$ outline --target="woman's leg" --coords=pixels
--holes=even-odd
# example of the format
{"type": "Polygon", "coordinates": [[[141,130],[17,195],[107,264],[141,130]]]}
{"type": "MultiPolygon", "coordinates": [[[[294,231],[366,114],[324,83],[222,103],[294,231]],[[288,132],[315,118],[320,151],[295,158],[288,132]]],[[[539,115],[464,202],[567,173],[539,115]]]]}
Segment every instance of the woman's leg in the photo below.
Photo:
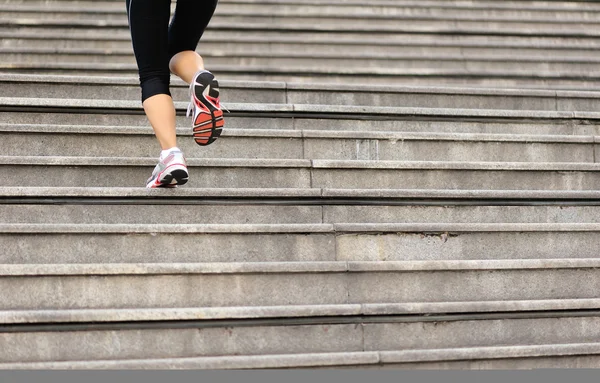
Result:
{"type": "Polygon", "coordinates": [[[213,143],[221,134],[224,123],[219,97],[219,86],[213,74],[204,70],[204,63],[202,57],[195,52],[198,43],[213,15],[217,5],[217,0],[178,0],[174,17],[169,29],[169,51],[171,59],[169,65],[171,71],[189,84],[191,100],[188,115],[192,111],[193,125],[193,136],[196,143],[203,146],[213,143]]]}
{"type": "Polygon", "coordinates": [[[170,0],[126,0],[130,28],[135,55],[139,70],[143,106],[147,116],[155,132],[157,138],[163,150],[160,155],[160,159],[151,176],[146,183],[147,188],[168,187],[185,184],[188,180],[188,173],[185,159],[182,152],[176,147],[176,113],[169,89],[170,76],[169,65],[170,56],[169,51],[168,33],[170,16],[170,0]]]}
{"type": "Polygon", "coordinates": [[[204,63],[202,57],[195,52],[200,39],[214,14],[218,0],[177,0],[176,10],[173,19],[169,28],[169,47],[170,67],[171,71],[189,84],[191,83],[194,75],[199,71],[204,69],[204,63]]]}
{"type": "Polygon", "coordinates": [[[170,16],[170,0],[126,0],[129,23],[136,60],[138,65],[141,85],[143,106],[150,123],[163,150],[176,147],[176,123],[175,110],[169,89],[170,72],[169,67],[169,53],[168,32],[170,16]]]}

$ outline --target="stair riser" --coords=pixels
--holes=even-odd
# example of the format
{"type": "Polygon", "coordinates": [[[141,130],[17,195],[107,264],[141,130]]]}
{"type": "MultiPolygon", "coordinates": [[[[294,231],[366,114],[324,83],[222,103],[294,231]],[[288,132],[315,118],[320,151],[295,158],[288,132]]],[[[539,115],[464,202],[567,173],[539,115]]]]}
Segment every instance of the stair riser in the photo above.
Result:
{"type": "Polygon", "coordinates": [[[11,310],[146,308],[308,305],[358,303],[442,302],[597,298],[600,281],[600,271],[593,269],[544,269],[537,270],[453,271],[333,273],[288,273],[213,275],[154,275],[106,276],[6,277],[0,279],[0,286],[5,295],[0,301],[0,309],[11,310]]]}
{"type": "MultiPolygon", "coordinates": [[[[462,141],[409,141],[326,138],[244,137],[223,136],[218,143],[205,148],[199,148],[189,135],[181,137],[178,144],[188,158],[245,158],[304,159],[375,160],[417,161],[466,161],[529,162],[570,162],[593,163],[600,146],[592,144],[528,143],[462,141]]],[[[80,134],[66,135],[53,133],[37,134],[2,133],[3,139],[0,145],[0,152],[8,156],[54,156],[58,154],[66,156],[133,157],[157,157],[157,141],[152,135],[112,135],[80,134]]]]}
{"type": "MultiPolygon", "coordinates": [[[[538,9],[477,9],[469,7],[441,6],[422,7],[406,6],[364,6],[348,4],[343,5],[335,4],[305,5],[271,4],[265,3],[261,4],[243,3],[232,4],[220,3],[216,12],[216,17],[237,14],[249,15],[270,13],[282,17],[293,17],[299,15],[319,15],[333,17],[367,18],[371,17],[380,18],[407,17],[411,18],[420,17],[434,17],[443,19],[462,18],[466,17],[492,21],[499,19],[522,21],[542,18],[559,22],[574,21],[600,21],[599,11],[571,9],[563,13],[554,7],[550,10],[538,9]]],[[[124,7],[113,3],[83,3],[81,10],[81,16],[88,18],[96,17],[108,19],[124,16],[124,7]]],[[[40,8],[25,9],[21,6],[4,7],[0,14],[5,17],[30,17],[41,18],[40,8]]],[[[43,3],[38,6],[49,15],[53,15],[57,19],[73,18],[73,12],[66,7],[49,3],[43,3]],[[44,5],[50,7],[44,10],[44,5]]],[[[31,2],[25,2],[26,6],[30,6],[31,2]]]]}
{"type": "MultiPolygon", "coordinates": [[[[202,168],[190,167],[190,181],[185,185],[189,187],[204,188],[316,188],[369,189],[465,189],[499,190],[600,190],[600,173],[596,172],[519,171],[435,170],[410,170],[346,169],[270,168],[236,168],[203,166],[202,168]]],[[[1,165],[0,169],[5,185],[71,187],[139,187],[144,185],[152,170],[152,166],[73,166],[1,165]]]]}
{"type": "Polygon", "coordinates": [[[192,202],[152,201],[147,204],[138,201],[133,204],[125,198],[120,203],[106,199],[98,205],[73,202],[67,205],[37,204],[0,204],[0,215],[2,223],[97,224],[231,224],[239,223],[252,224],[353,223],[470,223],[474,222],[489,223],[600,223],[600,207],[596,206],[410,206],[373,206],[339,205],[309,206],[287,206],[286,202],[261,205],[244,204],[222,205],[208,198],[207,204],[197,205],[192,202]]]}
{"type": "Polygon", "coordinates": [[[375,369],[390,369],[394,370],[398,369],[413,370],[523,370],[544,369],[548,370],[555,369],[596,369],[600,367],[600,356],[594,355],[587,356],[566,356],[546,357],[498,359],[484,360],[460,361],[439,362],[417,363],[386,363],[381,366],[372,365],[362,366],[358,368],[375,369]]]}
{"type": "MultiPolygon", "coordinates": [[[[205,55],[204,59],[208,68],[220,66],[236,66],[250,68],[254,71],[270,68],[289,68],[290,71],[312,69],[318,72],[329,72],[334,71],[342,65],[345,70],[354,68],[364,70],[371,68],[375,70],[384,69],[399,71],[403,69],[418,70],[423,71],[427,69],[435,70],[456,70],[482,72],[489,71],[508,76],[513,76],[526,72],[548,74],[559,72],[563,75],[572,77],[583,76],[587,73],[597,73],[600,62],[544,62],[544,57],[534,62],[520,62],[516,56],[514,62],[507,58],[494,61],[460,58],[449,60],[420,58],[414,59],[364,59],[351,57],[347,58],[299,57],[242,57],[228,56],[222,57],[205,55]]],[[[62,62],[71,65],[78,63],[83,65],[98,64],[122,65],[127,71],[136,71],[134,54],[109,54],[105,55],[45,53],[6,53],[0,52],[0,60],[4,62],[38,64],[42,67],[46,62],[62,62]]]]}
{"type": "MultiPolygon", "coordinates": [[[[438,86],[442,83],[449,86],[494,87],[517,89],[557,89],[598,91],[600,81],[595,77],[589,77],[589,72],[581,72],[570,78],[560,78],[560,73],[549,73],[547,78],[527,75],[510,75],[499,76],[491,73],[467,74],[462,71],[448,74],[446,71],[423,74],[381,75],[338,74],[336,70],[334,73],[319,72],[304,74],[293,73],[285,74],[270,73],[267,69],[259,68],[253,73],[249,73],[242,68],[238,69],[214,67],[210,69],[221,79],[245,81],[281,81],[307,83],[345,84],[349,83],[369,85],[403,85],[426,86],[438,86]]],[[[68,69],[62,68],[51,68],[27,65],[11,64],[9,68],[0,64],[0,71],[7,72],[10,68],[10,73],[91,76],[134,76],[138,73],[133,67],[125,69],[83,68],[68,69]]]]}
{"type": "MultiPolygon", "coordinates": [[[[298,118],[285,118],[237,117],[225,115],[226,122],[225,131],[237,129],[311,130],[362,131],[384,131],[407,132],[476,133],[505,134],[548,135],[600,135],[600,126],[593,121],[588,122],[576,120],[570,121],[553,120],[537,122],[517,121],[508,123],[482,120],[478,121],[448,120],[413,120],[409,117],[386,121],[356,120],[341,114],[338,119],[298,118]]],[[[150,130],[148,121],[144,115],[81,113],[61,113],[1,112],[0,123],[47,125],[125,126],[146,127],[150,130]]],[[[177,118],[177,126],[186,128],[191,127],[191,120],[182,116],[177,118]]]]}
{"type": "MultiPolygon", "coordinates": [[[[216,30],[221,29],[231,30],[240,28],[239,25],[257,27],[269,26],[269,28],[312,30],[339,30],[371,32],[375,31],[390,32],[422,32],[466,30],[472,33],[481,33],[485,31],[507,34],[522,34],[533,35],[538,33],[544,35],[577,34],[594,34],[590,32],[598,30],[599,20],[594,20],[589,23],[579,23],[560,19],[535,22],[511,19],[503,20],[453,19],[401,18],[394,17],[384,18],[377,17],[371,18],[351,18],[352,23],[348,23],[347,15],[337,16],[320,16],[308,15],[304,17],[299,17],[295,14],[287,15],[243,15],[216,13],[211,22],[210,29],[216,30]]],[[[94,28],[103,28],[107,25],[118,28],[127,28],[127,17],[124,11],[119,15],[102,15],[52,12],[34,14],[27,12],[2,12],[0,18],[4,21],[3,26],[10,26],[14,20],[25,20],[33,26],[42,22],[46,25],[56,25],[62,27],[72,26],[94,28]]],[[[24,22],[20,22],[16,25],[23,26],[24,22]]]]}
{"type": "Polygon", "coordinates": [[[285,354],[299,353],[353,351],[392,349],[399,350],[441,347],[454,347],[512,345],[528,345],[562,343],[584,343],[598,337],[599,319],[594,317],[584,318],[496,320],[389,324],[341,325],[236,327],[224,328],[143,330],[72,332],[5,333],[0,338],[0,342],[5,345],[0,350],[0,359],[4,362],[21,362],[118,359],[244,355],[285,354]],[[79,347],[84,341],[87,347],[79,347]],[[120,347],[113,347],[117,341],[120,347]]]}
{"type": "MultiPolygon", "coordinates": [[[[220,86],[221,100],[225,103],[283,103],[300,104],[390,106],[439,108],[494,109],[525,110],[596,111],[600,110],[600,98],[572,97],[555,97],[481,94],[483,95],[453,94],[441,94],[412,91],[391,93],[378,91],[370,92],[348,91],[320,89],[309,90],[303,89],[251,89],[220,86]]],[[[90,99],[137,100],[141,97],[140,87],[136,82],[130,85],[66,84],[53,83],[47,86],[37,83],[18,82],[20,83],[2,82],[0,86],[0,93],[14,97],[53,98],[71,99],[76,98],[90,99]]],[[[188,87],[177,84],[171,86],[171,92],[175,101],[188,101],[189,93],[188,87]]]]}
{"type": "MultiPolygon", "coordinates": [[[[293,54],[298,52],[307,51],[353,56],[358,52],[368,54],[413,55],[417,54],[452,55],[466,54],[472,57],[496,55],[538,56],[549,58],[561,57],[566,54],[572,57],[582,57],[597,58],[597,53],[594,49],[517,47],[510,48],[492,47],[474,47],[422,45],[402,45],[398,43],[394,45],[363,45],[358,42],[351,44],[336,44],[332,41],[326,41],[319,43],[298,42],[282,43],[269,42],[259,43],[240,41],[241,42],[222,42],[202,40],[198,53],[225,53],[229,55],[259,53],[293,54]]],[[[50,46],[59,49],[96,49],[119,50],[131,50],[131,42],[126,40],[109,40],[103,39],[91,40],[34,38],[25,37],[21,38],[4,38],[0,43],[0,47],[6,47],[27,49],[46,48],[50,46]]]]}
{"type": "Polygon", "coordinates": [[[463,260],[597,258],[600,241],[597,233],[540,233],[462,233],[457,235],[395,234],[378,235],[358,234],[256,234],[252,235],[230,234],[205,234],[201,235],[181,234],[131,234],[0,234],[1,247],[0,262],[12,264],[53,264],[121,262],[132,263],[258,262],[335,261],[383,261],[463,260]]]}

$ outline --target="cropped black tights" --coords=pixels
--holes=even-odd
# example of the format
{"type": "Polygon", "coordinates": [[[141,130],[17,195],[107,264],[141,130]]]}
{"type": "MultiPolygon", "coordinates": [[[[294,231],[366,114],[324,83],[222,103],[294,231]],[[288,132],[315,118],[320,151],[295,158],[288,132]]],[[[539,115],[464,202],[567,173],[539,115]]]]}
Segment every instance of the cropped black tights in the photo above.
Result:
{"type": "Polygon", "coordinates": [[[132,41],[139,72],[140,83],[142,91],[142,101],[157,94],[165,94],[170,95],[169,86],[170,78],[169,61],[176,54],[183,51],[195,50],[199,41],[211,19],[216,8],[218,0],[177,0],[175,14],[170,22],[170,14],[171,0],[126,0],[127,10],[132,41]]]}

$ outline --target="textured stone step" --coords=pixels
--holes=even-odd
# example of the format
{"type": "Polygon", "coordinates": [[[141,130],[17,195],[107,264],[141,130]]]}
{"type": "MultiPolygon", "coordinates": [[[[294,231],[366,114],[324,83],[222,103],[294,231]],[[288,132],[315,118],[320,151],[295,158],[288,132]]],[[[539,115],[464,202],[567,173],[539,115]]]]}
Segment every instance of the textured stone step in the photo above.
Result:
{"type": "MultiPolygon", "coordinates": [[[[270,36],[264,37],[242,36],[232,38],[225,36],[213,36],[207,31],[207,36],[203,38],[198,52],[202,54],[219,55],[240,55],[245,56],[258,53],[289,54],[306,51],[319,52],[321,51],[344,56],[351,56],[359,52],[375,55],[399,55],[431,54],[436,56],[465,54],[471,57],[485,57],[502,55],[535,56],[544,59],[559,57],[579,57],[590,58],[597,57],[597,48],[583,46],[578,48],[575,40],[572,44],[519,44],[515,42],[497,43],[491,41],[487,43],[469,43],[432,41],[416,34],[404,37],[411,40],[391,42],[382,41],[367,35],[362,39],[350,40],[346,39],[338,40],[322,36],[320,41],[310,41],[292,36],[270,36]]],[[[0,48],[19,48],[23,50],[29,50],[52,47],[56,49],[99,49],[104,52],[131,51],[132,43],[125,35],[121,40],[115,37],[99,35],[92,39],[85,34],[78,36],[77,32],[72,32],[66,37],[59,33],[50,31],[42,36],[38,34],[32,35],[26,33],[0,32],[0,48]]]]}
{"type": "MultiPolygon", "coordinates": [[[[357,85],[309,84],[282,82],[228,81],[223,79],[220,83],[221,99],[230,103],[281,103],[304,104],[394,106],[410,107],[505,109],[516,110],[535,110],[596,111],[600,109],[600,92],[564,91],[516,89],[439,87],[365,86],[357,85]]],[[[42,75],[0,74],[0,92],[11,97],[107,99],[138,100],[140,96],[139,80],[135,77],[59,76],[42,75]]],[[[171,80],[171,91],[176,101],[187,101],[189,96],[188,85],[174,76],[171,80]]]]}
{"type": "Polygon", "coordinates": [[[393,316],[399,317],[417,315],[471,315],[475,313],[497,315],[501,313],[507,314],[522,313],[541,313],[550,314],[568,310],[577,311],[598,309],[600,303],[599,299],[559,299],[555,300],[500,301],[494,302],[449,302],[386,304],[350,304],[328,305],[235,307],[135,309],[97,309],[0,311],[0,321],[5,325],[58,324],[95,323],[135,323],[187,321],[245,320],[265,320],[283,318],[289,319],[322,318],[327,318],[393,316]]]}
{"type": "MultiPolygon", "coordinates": [[[[469,69],[407,68],[401,70],[393,68],[345,68],[338,63],[336,66],[325,68],[285,67],[242,66],[236,65],[211,65],[210,69],[222,79],[232,80],[305,82],[320,83],[351,83],[367,85],[390,85],[441,86],[439,85],[494,87],[562,89],[582,89],[597,90],[600,74],[584,70],[570,70],[564,74],[560,71],[550,71],[539,68],[535,70],[525,70],[513,69],[509,74],[503,69],[479,71],[469,69]]],[[[40,64],[24,62],[0,63],[0,72],[22,73],[99,76],[122,75],[133,76],[137,71],[134,64],[82,63],[72,63],[68,62],[47,62],[40,64]]]]}
{"type": "MultiPolygon", "coordinates": [[[[405,117],[438,119],[442,117],[446,120],[502,120],[513,122],[519,122],[535,120],[542,121],[588,120],[600,120],[600,113],[583,111],[555,111],[513,110],[441,108],[388,107],[304,104],[264,104],[242,103],[226,103],[228,111],[234,115],[241,116],[253,115],[275,117],[284,116],[339,119],[344,118],[378,120],[389,120],[405,117]]],[[[140,101],[129,100],[71,99],[1,97],[0,102],[0,110],[9,112],[20,111],[33,111],[39,114],[46,112],[101,114],[142,115],[143,111],[140,101]]],[[[188,106],[188,102],[175,102],[176,109],[182,114],[188,106]]]]}
{"type": "MultiPolygon", "coordinates": [[[[377,58],[346,57],[342,55],[328,57],[324,54],[292,54],[287,57],[278,57],[274,54],[255,54],[248,57],[204,55],[207,67],[218,73],[238,72],[284,74],[307,74],[377,76],[435,75],[471,77],[487,75],[495,77],[555,78],[586,78],[590,80],[596,79],[600,76],[597,70],[598,62],[595,58],[563,58],[551,61],[542,57],[524,58],[507,57],[489,58],[470,58],[462,56],[450,57],[445,55],[441,57],[433,57],[429,54],[414,58],[403,56],[392,59],[388,55],[377,58]]],[[[107,72],[111,71],[127,74],[138,71],[134,58],[130,53],[117,56],[95,54],[79,55],[42,54],[32,53],[0,54],[5,63],[0,68],[33,69],[63,71],[74,70],[107,72]]]]}
{"type": "MultiPolygon", "coordinates": [[[[528,36],[571,37],[598,37],[597,22],[558,22],[554,20],[528,21],[513,21],[509,20],[491,22],[475,19],[464,18],[457,20],[447,20],[432,18],[404,19],[357,19],[352,23],[333,17],[273,17],[269,14],[251,16],[221,15],[215,17],[210,24],[210,29],[216,31],[225,29],[243,31],[269,30],[274,31],[280,30],[293,31],[328,32],[394,33],[461,34],[486,34],[528,36]]],[[[11,27],[47,28],[51,27],[101,29],[109,28],[126,30],[128,28],[126,14],[119,18],[101,19],[94,17],[79,17],[72,20],[66,20],[42,18],[17,18],[6,16],[0,18],[0,26],[4,28],[11,27]]]]}
{"type": "MultiPolygon", "coordinates": [[[[555,163],[435,162],[310,160],[228,159],[189,159],[188,164],[191,177],[187,187],[222,188],[305,188],[311,187],[353,189],[434,189],[539,190],[596,190],[600,188],[600,165],[588,163],[555,163]]],[[[130,187],[143,186],[157,160],[151,158],[61,157],[17,157],[2,156],[0,160],[0,171],[6,185],[29,186],[103,187],[108,186],[130,187]]]]}
{"type": "MultiPolygon", "coordinates": [[[[472,54],[485,52],[486,48],[506,49],[508,54],[523,49],[531,49],[538,52],[555,49],[568,50],[576,49],[587,52],[597,49],[600,43],[597,39],[581,37],[541,36],[497,36],[488,34],[472,35],[451,34],[447,35],[433,35],[414,33],[380,33],[376,35],[357,32],[343,32],[277,31],[262,30],[252,31],[220,30],[215,31],[207,30],[203,36],[200,51],[204,51],[208,44],[215,44],[222,47],[216,50],[221,52],[228,46],[249,46],[253,43],[269,43],[276,47],[280,44],[320,44],[333,48],[346,45],[350,47],[358,45],[379,46],[388,52],[396,46],[405,47],[413,47],[412,53],[418,51],[415,46],[429,49],[447,47],[458,49],[455,53],[463,52],[472,54]]],[[[45,28],[9,27],[0,27],[0,35],[3,39],[3,44],[8,41],[10,46],[10,39],[21,39],[47,42],[42,46],[67,47],[70,42],[84,41],[84,48],[106,48],[108,43],[112,48],[124,48],[131,49],[131,38],[128,29],[77,29],[58,27],[45,28]]]]}
{"type": "Polygon", "coordinates": [[[0,284],[7,297],[0,299],[1,310],[33,310],[140,308],[159,308],[298,305],[368,303],[444,302],[567,299],[587,299],[598,298],[596,286],[600,277],[600,259],[546,259],[542,260],[354,262],[305,262],[156,264],[5,265],[0,266],[0,284]]]}
{"type": "MultiPolygon", "coordinates": [[[[592,57],[566,57],[552,58],[536,56],[495,55],[490,57],[472,56],[465,54],[452,54],[434,55],[428,52],[421,54],[402,54],[394,56],[388,53],[378,54],[365,54],[358,52],[351,55],[332,54],[327,52],[300,52],[288,54],[265,52],[250,53],[246,55],[232,54],[222,54],[214,55],[209,52],[202,55],[208,68],[227,68],[242,67],[255,72],[261,68],[279,68],[279,71],[296,72],[315,72],[336,73],[336,67],[343,63],[343,68],[337,69],[338,73],[355,72],[359,74],[369,73],[387,75],[401,75],[407,70],[416,74],[420,73],[425,74],[429,71],[470,71],[482,73],[489,72],[498,76],[533,76],[539,71],[541,75],[549,76],[559,72],[567,77],[582,76],[586,71],[589,78],[598,78],[597,70],[600,60],[592,57]]],[[[79,67],[83,69],[96,67],[130,72],[136,70],[135,58],[130,50],[106,52],[100,49],[93,50],[43,49],[25,50],[21,48],[2,48],[0,52],[0,60],[9,63],[20,63],[24,67],[56,68],[64,63],[73,68],[79,67]]]]}
{"type": "Polygon", "coordinates": [[[162,359],[55,362],[11,363],[0,364],[0,368],[14,370],[48,369],[69,370],[104,369],[243,369],[322,368],[348,368],[357,367],[362,369],[381,368],[442,370],[449,369],[472,369],[476,370],[491,369],[511,369],[597,368],[599,361],[597,344],[569,344],[559,345],[474,347],[470,348],[409,351],[360,352],[282,355],[209,357],[162,359]]]}
{"type": "MultiPolygon", "coordinates": [[[[541,118],[523,119],[484,118],[476,117],[455,117],[447,115],[442,118],[420,118],[406,111],[404,115],[391,116],[387,119],[370,119],[360,115],[354,116],[341,114],[337,117],[324,115],[295,115],[291,118],[277,115],[249,114],[226,114],[226,131],[251,129],[292,130],[396,132],[421,134],[425,132],[438,133],[522,135],[600,136],[600,127],[596,119],[572,118],[545,119],[541,118]]],[[[89,126],[94,126],[100,129],[111,129],[115,132],[127,131],[135,126],[149,132],[148,121],[143,114],[113,114],[94,110],[68,113],[50,110],[42,112],[18,111],[24,107],[15,107],[11,113],[5,108],[0,115],[2,130],[35,131],[40,124],[45,124],[48,129],[71,129],[75,126],[83,127],[83,131],[89,126]]],[[[191,126],[191,119],[181,116],[176,120],[182,135],[191,126]]],[[[153,150],[152,157],[157,154],[153,150]]],[[[183,140],[181,145],[187,145],[183,140]]]]}
{"type": "Polygon", "coordinates": [[[391,206],[382,201],[383,206],[361,206],[362,199],[345,203],[337,202],[324,206],[315,206],[318,202],[295,201],[292,197],[289,202],[284,199],[270,203],[259,200],[247,202],[241,201],[231,204],[221,200],[202,202],[177,200],[177,195],[171,195],[174,203],[137,200],[132,202],[115,198],[115,202],[101,200],[97,202],[77,201],[66,204],[45,204],[43,199],[34,200],[35,204],[29,202],[0,205],[1,223],[72,223],[93,224],[97,223],[110,224],[233,224],[237,223],[256,224],[325,223],[470,223],[474,222],[487,223],[526,223],[530,222],[553,223],[600,223],[600,207],[594,206],[545,205],[539,206],[476,206],[464,206],[460,204],[453,206],[429,206],[425,203],[420,205],[418,201],[413,203],[406,202],[407,206],[391,206]],[[309,203],[314,206],[304,206],[309,203]]]}
{"type": "Polygon", "coordinates": [[[83,323],[116,323],[157,322],[191,320],[213,321],[218,320],[238,320],[242,319],[259,320],[283,318],[334,318],[363,316],[370,317],[382,315],[390,316],[421,315],[434,315],[488,313],[542,312],[549,313],[555,311],[596,309],[599,304],[597,299],[562,299],[558,300],[478,302],[385,304],[358,304],[254,307],[229,307],[169,309],[163,308],[159,309],[67,310],[56,310],[2,311],[0,317],[4,325],[83,323]]]}
{"type": "MultiPolygon", "coordinates": [[[[298,130],[267,130],[237,129],[225,130],[219,142],[206,148],[199,148],[191,138],[191,129],[180,129],[179,146],[189,158],[239,158],[369,160],[415,161],[480,161],[513,162],[565,162],[594,163],[599,147],[595,136],[548,136],[418,133],[298,130]]],[[[54,156],[58,153],[64,156],[133,157],[155,157],[157,153],[157,142],[151,129],[138,127],[50,126],[0,126],[4,138],[0,144],[0,152],[7,156],[54,156]]]]}
{"type": "Polygon", "coordinates": [[[47,199],[51,201],[56,198],[91,199],[111,198],[116,199],[125,198],[144,199],[150,204],[159,200],[166,200],[215,198],[282,199],[288,198],[293,199],[317,199],[321,198],[325,201],[360,199],[364,201],[383,201],[408,204],[419,200],[432,202],[441,201],[457,204],[470,200],[475,204],[485,201],[489,203],[503,201],[514,204],[520,203],[524,207],[528,202],[535,203],[546,203],[559,202],[578,204],[585,202],[591,203],[600,198],[600,191],[538,190],[519,191],[511,190],[451,190],[445,189],[431,190],[371,189],[341,189],[313,188],[277,189],[270,188],[262,189],[205,189],[183,188],[177,190],[112,187],[104,188],[36,187],[0,187],[0,198],[4,201],[9,201],[21,198],[28,199],[47,199]]]}
{"type": "MultiPolygon", "coordinates": [[[[380,351],[381,363],[471,359],[478,355],[483,358],[505,357],[503,358],[588,354],[596,355],[598,347],[593,341],[598,335],[598,317],[581,317],[477,320],[459,320],[440,323],[432,322],[343,324],[291,326],[269,325],[250,327],[187,329],[133,329],[116,332],[112,330],[53,332],[49,331],[5,333],[1,336],[6,346],[0,350],[0,359],[6,363],[95,360],[102,361],[124,359],[188,358],[192,357],[245,355],[251,356],[285,354],[292,358],[294,354],[354,352],[370,352],[371,363],[378,360],[372,353],[380,351]],[[86,348],[78,347],[83,339],[86,343],[86,348]],[[112,347],[117,341],[120,347],[112,347]],[[465,333],[471,334],[467,339],[465,333]]],[[[223,357],[220,364],[215,359],[209,366],[222,366],[226,363],[223,357]]],[[[107,362],[115,366],[117,362],[107,362]]]]}
{"type": "MultiPolygon", "coordinates": [[[[221,15],[233,14],[240,15],[263,13],[267,12],[276,15],[315,15],[365,17],[438,17],[449,18],[470,16],[474,18],[496,20],[512,19],[517,20],[555,19],[563,21],[568,20],[597,20],[600,16],[600,12],[596,9],[586,9],[551,6],[546,8],[521,6],[521,7],[468,6],[464,4],[444,4],[440,3],[427,6],[416,3],[402,5],[391,2],[377,2],[366,5],[341,2],[324,3],[312,2],[265,2],[220,2],[216,14],[221,15]]],[[[58,14],[63,17],[74,13],[108,15],[122,15],[124,10],[122,5],[114,2],[81,2],[75,8],[71,2],[62,2],[26,3],[16,4],[0,4],[0,13],[29,15],[44,12],[58,14]]]]}
{"type": "MultiPolygon", "coordinates": [[[[374,14],[370,15],[335,13],[327,14],[313,8],[312,11],[301,13],[280,11],[280,10],[236,11],[229,13],[221,11],[217,12],[211,21],[209,28],[214,29],[270,29],[340,31],[389,32],[456,33],[483,34],[488,33],[526,35],[556,35],[599,36],[594,30],[600,24],[597,17],[590,20],[586,17],[566,20],[555,15],[517,19],[513,16],[484,17],[467,15],[447,16],[443,13],[439,15],[396,15],[374,14]],[[351,26],[346,20],[352,20],[351,26]]],[[[127,27],[127,17],[124,9],[117,14],[99,15],[92,13],[32,12],[0,12],[0,24],[4,26],[12,25],[73,26],[79,28],[127,27]]]]}
{"type": "MultiPolygon", "coordinates": [[[[368,131],[463,133],[591,136],[600,135],[597,122],[599,118],[598,112],[534,111],[457,109],[433,108],[387,108],[363,106],[308,105],[292,104],[238,104],[225,102],[226,107],[233,112],[226,115],[227,125],[226,130],[245,129],[368,131]]],[[[49,129],[58,129],[59,125],[85,126],[103,126],[116,132],[127,131],[125,127],[139,126],[149,130],[147,120],[142,111],[139,101],[122,101],[42,99],[26,98],[0,98],[1,122],[8,129],[34,130],[41,124],[47,125],[49,129]]],[[[180,114],[176,124],[185,130],[191,124],[189,119],[183,116],[187,103],[176,103],[180,114]]]]}
{"type": "MultiPolygon", "coordinates": [[[[462,0],[426,0],[422,1],[410,0],[378,0],[368,3],[374,7],[425,8],[449,8],[497,10],[530,10],[576,12],[582,10],[600,10],[593,0],[581,0],[576,2],[576,8],[572,2],[552,0],[548,1],[508,1],[478,0],[466,2],[462,0]]],[[[329,1],[319,0],[309,0],[305,1],[293,0],[223,0],[219,3],[223,5],[264,4],[295,5],[334,5],[343,6],[364,5],[364,2],[357,0],[333,0],[329,1]]],[[[47,5],[68,5],[110,7],[121,0],[102,0],[98,1],[86,0],[4,0],[4,4],[29,4],[42,6],[47,5]]]]}
{"type": "Polygon", "coordinates": [[[574,260],[598,257],[598,225],[594,223],[459,223],[317,224],[262,224],[258,225],[220,224],[191,224],[159,225],[135,224],[28,224],[6,223],[1,225],[2,262],[10,264],[46,264],[60,267],[60,263],[89,264],[106,262],[121,263],[151,262],[164,264],[168,268],[168,263],[251,262],[296,262],[369,261],[412,262],[427,261],[444,262],[482,260],[545,259],[552,260],[570,258],[574,260]]]}

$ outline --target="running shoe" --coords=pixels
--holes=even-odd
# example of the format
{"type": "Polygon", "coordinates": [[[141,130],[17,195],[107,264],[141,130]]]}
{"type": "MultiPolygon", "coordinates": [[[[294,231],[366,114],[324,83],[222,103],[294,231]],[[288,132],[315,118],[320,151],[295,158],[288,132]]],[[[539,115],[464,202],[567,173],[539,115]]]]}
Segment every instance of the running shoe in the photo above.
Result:
{"type": "Polygon", "coordinates": [[[196,73],[190,85],[190,95],[191,101],[188,108],[187,116],[193,116],[193,136],[196,143],[201,146],[205,146],[214,142],[221,134],[224,124],[223,113],[219,99],[219,85],[213,74],[208,71],[204,70],[196,73]]]}
{"type": "Polygon", "coordinates": [[[178,150],[174,150],[167,155],[164,159],[159,161],[154,170],[151,177],[147,180],[146,187],[148,188],[173,187],[187,183],[189,177],[186,162],[183,153],[178,150]]]}

